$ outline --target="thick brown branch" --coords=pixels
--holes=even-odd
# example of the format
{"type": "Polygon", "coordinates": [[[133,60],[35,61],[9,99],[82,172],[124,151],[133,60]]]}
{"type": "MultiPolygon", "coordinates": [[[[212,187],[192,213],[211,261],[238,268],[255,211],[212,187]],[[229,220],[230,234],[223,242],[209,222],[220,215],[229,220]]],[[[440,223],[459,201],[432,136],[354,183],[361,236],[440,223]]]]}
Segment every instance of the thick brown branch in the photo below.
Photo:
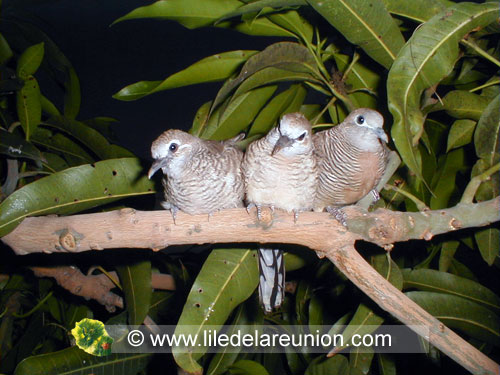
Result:
{"type": "MultiPolygon", "coordinates": [[[[49,277],[54,278],[59,285],[73,294],[89,299],[93,299],[105,306],[108,311],[113,312],[116,307],[123,308],[123,299],[110,291],[116,287],[106,274],[86,275],[75,267],[71,266],[62,266],[60,267],[31,267],[34,273],[38,277],[49,277]]],[[[175,283],[172,275],[153,273],[151,283],[153,289],[171,290],[175,290],[175,283]]],[[[118,281],[118,276],[116,272],[110,272],[110,276],[118,281]]]]}
{"type": "Polygon", "coordinates": [[[265,210],[262,221],[258,222],[254,211],[250,215],[243,209],[224,210],[209,217],[205,215],[190,216],[179,212],[175,224],[169,212],[163,211],[144,212],[127,209],[111,212],[63,217],[48,217],[28,218],[11,233],[1,239],[19,254],[26,254],[34,252],[76,252],[109,248],[150,248],[156,250],[170,245],[185,244],[248,242],[269,243],[290,243],[304,245],[329,258],[352,281],[380,306],[409,326],[426,326],[430,331],[429,341],[473,373],[478,374],[499,374],[499,366],[479,351],[443,325],[389,283],[363,260],[354,249],[355,240],[362,239],[382,246],[411,239],[430,239],[435,235],[464,228],[486,225],[500,220],[500,198],[476,204],[460,204],[450,209],[412,213],[408,212],[396,212],[382,209],[369,213],[358,207],[345,207],[349,231],[325,213],[302,212],[296,224],[292,215],[277,211],[273,217],[265,210]]]}
{"type": "Polygon", "coordinates": [[[351,245],[327,253],[327,257],[355,284],[382,308],[390,313],[436,347],[474,374],[499,374],[499,368],[497,364],[432,316],[402,293],[373,269],[351,245]]]}
{"type": "Polygon", "coordinates": [[[104,274],[96,275],[85,275],[80,270],[75,267],[70,266],[68,267],[32,267],[34,274],[38,277],[51,277],[55,279],[58,284],[73,294],[89,299],[93,299],[105,306],[107,310],[111,312],[115,311],[116,307],[123,308],[123,299],[110,291],[115,287],[114,283],[104,274]]]}
{"type": "Polygon", "coordinates": [[[161,249],[170,245],[189,244],[247,242],[272,243],[290,243],[302,245],[318,251],[331,248],[342,243],[352,244],[355,240],[362,239],[382,246],[411,239],[422,239],[429,240],[435,235],[470,227],[484,226],[500,220],[500,197],[489,201],[473,204],[460,204],[449,209],[421,212],[399,212],[383,209],[368,213],[364,209],[354,206],[346,207],[348,231],[326,213],[303,212],[295,224],[292,216],[277,210],[272,219],[269,211],[264,211],[262,222],[257,221],[254,211],[250,215],[243,209],[233,209],[221,211],[212,215],[189,215],[179,212],[175,224],[169,211],[137,211],[130,209],[100,213],[58,217],[52,216],[27,218],[12,232],[1,239],[19,255],[43,252],[76,252],[114,248],[142,248],[161,249]]]}

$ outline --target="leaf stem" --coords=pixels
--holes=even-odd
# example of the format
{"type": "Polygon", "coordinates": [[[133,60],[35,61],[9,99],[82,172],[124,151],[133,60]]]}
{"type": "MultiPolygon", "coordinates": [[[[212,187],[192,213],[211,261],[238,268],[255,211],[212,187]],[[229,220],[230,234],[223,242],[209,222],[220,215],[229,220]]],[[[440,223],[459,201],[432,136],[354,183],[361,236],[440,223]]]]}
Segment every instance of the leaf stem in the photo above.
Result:
{"type": "Polygon", "coordinates": [[[12,315],[17,318],[25,318],[29,316],[38,310],[53,294],[53,292],[51,291],[33,308],[28,312],[24,314],[19,314],[13,313],[12,315]]]}
{"type": "Polygon", "coordinates": [[[396,186],[388,184],[387,184],[383,187],[388,190],[393,190],[411,200],[416,205],[418,210],[421,211],[425,211],[430,209],[427,205],[412,194],[396,186]]]}
{"type": "Polygon", "coordinates": [[[500,61],[496,59],[481,48],[474,42],[472,42],[466,39],[461,39],[460,43],[472,49],[479,55],[483,57],[499,67],[500,67],[500,61]]]}
{"type": "Polygon", "coordinates": [[[476,193],[478,189],[482,182],[489,180],[490,176],[500,170],[500,163],[497,164],[490,168],[484,172],[472,178],[466,187],[466,188],[459,203],[472,203],[476,193]]]}
{"type": "Polygon", "coordinates": [[[488,87],[495,85],[500,84],[500,79],[496,80],[494,80],[486,83],[477,87],[474,88],[468,91],[472,93],[488,87]]]}

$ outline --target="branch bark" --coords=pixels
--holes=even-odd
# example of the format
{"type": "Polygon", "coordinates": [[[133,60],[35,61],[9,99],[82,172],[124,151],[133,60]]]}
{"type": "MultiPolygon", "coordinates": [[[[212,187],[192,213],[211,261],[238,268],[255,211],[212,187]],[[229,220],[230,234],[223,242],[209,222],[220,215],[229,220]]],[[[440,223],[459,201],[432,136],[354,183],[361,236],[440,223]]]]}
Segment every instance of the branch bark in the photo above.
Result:
{"type": "MultiPolygon", "coordinates": [[[[86,299],[93,299],[100,303],[110,312],[114,312],[117,308],[124,308],[123,298],[110,291],[116,287],[114,282],[105,274],[89,275],[85,275],[77,268],[73,266],[60,266],[58,267],[30,267],[37,277],[49,277],[54,278],[59,285],[73,294],[80,296],[86,299]]],[[[174,278],[170,275],[165,274],[153,273],[151,283],[152,289],[171,290],[175,290],[175,283],[174,278]]],[[[108,274],[115,280],[119,279],[117,273],[113,271],[108,274]]]]}
{"type": "Polygon", "coordinates": [[[262,221],[258,221],[254,211],[250,215],[243,209],[224,210],[209,217],[205,215],[190,215],[179,213],[174,224],[169,211],[137,211],[130,209],[94,214],[77,215],[65,217],[37,217],[25,219],[13,232],[1,239],[18,254],[27,254],[35,252],[77,252],[110,248],[149,248],[156,250],[172,245],[188,244],[250,242],[267,243],[291,243],[305,246],[314,250],[321,256],[326,256],[355,284],[380,306],[393,315],[474,374],[499,374],[499,366],[412,301],[374,270],[359,254],[354,247],[356,240],[364,240],[389,248],[395,242],[416,239],[430,240],[434,235],[469,227],[483,226],[500,220],[500,196],[490,201],[478,203],[461,203],[452,208],[442,210],[421,212],[397,212],[381,209],[369,213],[357,206],[346,207],[348,230],[324,213],[305,212],[301,214],[296,224],[293,220],[293,216],[277,210],[273,216],[268,210],[264,211],[262,221]]]}

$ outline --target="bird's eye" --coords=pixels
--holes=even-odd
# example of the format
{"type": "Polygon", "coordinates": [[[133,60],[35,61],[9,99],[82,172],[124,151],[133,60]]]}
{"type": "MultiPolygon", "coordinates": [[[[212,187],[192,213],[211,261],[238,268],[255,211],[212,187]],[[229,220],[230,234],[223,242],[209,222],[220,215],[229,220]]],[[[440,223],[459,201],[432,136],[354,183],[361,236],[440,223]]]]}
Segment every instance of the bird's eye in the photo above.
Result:
{"type": "Polygon", "coordinates": [[[356,121],[358,125],[362,125],[365,121],[365,120],[364,116],[361,115],[357,117],[356,120],[356,121]]]}
{"type": "Polygon", "coordinates": [[[297,141],[303,141],[305,139],[306,133],[305,131],[304,133],[300,135],[297,139],[299,140],[297,141]]]}
{"type": "Polygon", "coordinates": [[[173,152],[174,152],[178,149],[178,145],[176,143],[172,143],[169,147],[169,150],[173,152]]]}

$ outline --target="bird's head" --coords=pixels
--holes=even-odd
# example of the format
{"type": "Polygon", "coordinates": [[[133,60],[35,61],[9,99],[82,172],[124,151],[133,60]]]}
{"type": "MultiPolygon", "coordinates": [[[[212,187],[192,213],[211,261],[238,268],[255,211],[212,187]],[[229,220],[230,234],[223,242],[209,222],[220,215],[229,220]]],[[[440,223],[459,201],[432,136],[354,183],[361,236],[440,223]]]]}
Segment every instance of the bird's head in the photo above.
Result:
{"type": "Polygon", "coordinates": [[[281,120],[278,126],[279,137],[273,149],[272,154],[273,156],[279,152],[288,155],[297,155],[304,154],[311,151],[312,147],[312,140],[311,135],[312,131],[310,123],[303,114],[297,112],[284,115],[281,120]]]}
{"type": "Polygon", "coordinates": [[[181,171],[185,163],[193,152],[196,146],[199,142],[199,139],[183,131],[174,129],[163,132],[153,143],[151,149],[152,156],[154,161],[148,173],[148,178],[150,178],[160,169],[162,169],[163,174],[169,176],[177,172],[181,171]]]}
{"type": "Polygon", "coordinates": [[[349,114],[345,121],[368,130],[375,134],[377,138],[387,143],[388,142],[388,138],[383,128],[384,123],[384,119],[382,115],[378,112],[374,110],[367,108],[360,108],[355,110],[349,114]]]}

